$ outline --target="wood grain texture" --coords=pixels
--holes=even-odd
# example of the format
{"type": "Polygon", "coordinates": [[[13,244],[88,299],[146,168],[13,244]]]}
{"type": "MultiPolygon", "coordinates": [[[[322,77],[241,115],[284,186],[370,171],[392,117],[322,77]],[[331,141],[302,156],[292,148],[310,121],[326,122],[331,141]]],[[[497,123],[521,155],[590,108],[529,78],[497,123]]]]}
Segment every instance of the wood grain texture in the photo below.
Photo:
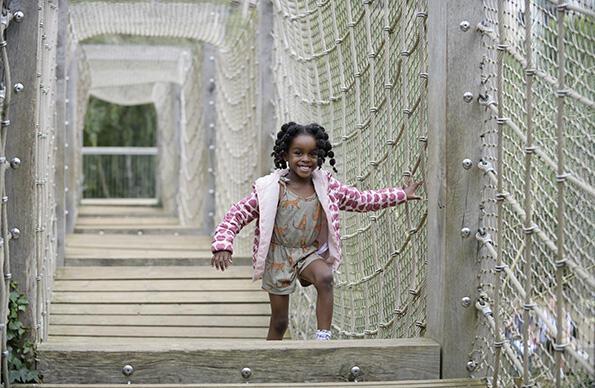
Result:
{"type": "Polygon", "coordinates": [[[112,279],[213,279],[252,278],[252,268],[247,266],[233,266],[222,272],[212,268],[194,267],[181,267],[153,266],[150,267],[63,267],[56,270],[55,280],[82,279],[90,280],[95,279],[107,280],[112,279]]]}
{"type": "MultiPolygon", "coordinates": [[[[356,383],[358,388],[364,388],[381,387],[385,388],[392,387],[396,388],[400,387],[417,388],[462,388],[487,387],[486,383],[480,380],[464,379],[449,379],[447,380],[421,380],[389,381],[377,382],[365,381],[356,383]]],[[[227,388],[246,388],[246,384],[240,384],[135,384],[135,388],[212,388],[216,387],[227,388]]],[[[117,385],[111,384],[44,384],[43,387],[48,388],[120,388],[121,384],[117,385]]],[[[292,383],[291,387],[318,388],[327,388],[344,387],[353,383],[341,382],[313,383],[292,383]]],[[[282,387],[287,388],[286,383],[266,383],[262,384],[250,384],[249,387],[254,388],[275,388],[282,387]]],[[[22,384],[17,386],[23,388],[30,388],[39,387],[38,385],[30,384],[22,384]]]]}
{"type": "Polygon", "coordinates": [[[244,367],[249,367],[253,370],[252,383],[289,383],[310,381],[327,382],[347,381],[350,368],[354,365],[360,366],[368,381],[429,379],[439,377],[439,345],[431,340],[421,338],[397,340],[341,340],[325,342],[307,341],[286,341],[278,342],[256,341],[217,341],[189,344],[143,346],[141,351],[127,345],[112,344],[111,349],[97,350],[87,345],[65,344],[53,345],[49,342],[39,346],[39,365],[46,383],[68,382],[73,383],[123,383],[121,367],[129,362],[136,370],[131,381],[135,383],[188,383],[197,381],[221,384],[243,382],[239,372],[244,367]]]}

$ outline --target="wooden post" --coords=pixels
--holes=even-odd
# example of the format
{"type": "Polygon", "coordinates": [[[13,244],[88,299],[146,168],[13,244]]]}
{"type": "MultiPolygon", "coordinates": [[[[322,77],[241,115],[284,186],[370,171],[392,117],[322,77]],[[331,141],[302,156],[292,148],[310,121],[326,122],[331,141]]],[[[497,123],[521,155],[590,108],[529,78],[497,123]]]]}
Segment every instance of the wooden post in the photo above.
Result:
{"type": "Polygon", "coordinates": [[[65,218],[65,194],[64,190],[65,186],[65,150],[64,146],[65,140],[65,128],[66,108],[65,104],[66,96],[66,84],[65,77],[66,73],[67,41],[68,11],[68,0],[59,0],[58,5],[59,18],[58,22],[56,78],[56,152],[55,191],[56,205],[57,249],[56,266],[64,266],[64,243],[66,231],[65,218]]]}
{"type": "Polygon", "coordinates": [[[428,325],[426,335],[440,343],[442,348],[441,372],[442,378],[468,377],[466,367],[473,344],[477,315],[474,305],[477,295],[479,269],[478,254],[479,247],[474,236],[478,229],[480,190],[480,171],[477,167],[481,148],[480,130],[482,126],[483,111],[477,100],[480,83],[481,44],[480,35],[474,28],[482,19],[482,8],[478,0],[428,0],[429,92],[428,98],[429,114],[428,145],[428,221],[427,310],[428,325]],[[474,95],[472,101],[465,103],[463,95],[470,92],[474,95]],[[469,158],[473,164],[471,168],[465,169],[462,162],[469,158]],[[464,307],[461,300],[468,296],[471,301],[470,307],[464,307]],[[460,24],[465,21],[469,22],[470,29],[465,33],[460,24]],[[461,231],[467,227],[471,234],[463,238],[461,231]]]}
{"type": "Polygon", "coordinates": [[[275,116],[275,109],[272,102],[273,98],[274,84],[272,69],[273,35],[273,4],[271,0],[264,0],[259,2],[258,7],[257,56],[259,71],[259,82],[257,92],[257,119],[260,149],[262,149],[258,169],[261,176],[270,172],[272,164],[272,160],[270,156],[273,146],[273,140],[271,136],[277,132],[275,116]]]}
{"type": "Polygon", "coordinates": [[[25,15],[20,23],[12,22],[7,30],[8,54],[13,84],[6,86],[14,89],[14,84],[21,83],[25,89],[18,93],[13,93],[10,108],[11,125],[7,133],[6,156],[8,160],[17,157],[22,161],[18,169],[8,169],[6,176],[6,190],[8,198],[7,213],[9,228],[17,227],[20,231],[20,237],[10,241],[10,254],[12,279],[17,282],[19,291],[27,296],[29,303],[22,315],[24,325],[31,328],[30,337],[35,338],[36,327],[32,327],[35,320],[37,305],[35,235],[36,222],[35,215],[35,147],[39,83],[37,75],[39,27],[40,12],[36,1],[12,0],[9,6],[12,11],[21,10],[25,15]]]}
{"type": "Polygon", "coordinates": [[[202,51],[203,58],[202,65],[203,94],[202,98],[203,106],[207,108],[202,111],[206,134],[205,139],[205,149],[208,153],[208,169],[207,184],[208,190],[204,201],[203,214],[203,232],[208,235],[212,234],[214,230],[215,198],[216,182],[214,173],[215,167],[215,153],[216,147],[211,147],[216,145],[216,137],[217,113],[214,105],[209,105],[209,101],[216,103],[216,85],[215,81],[216,70],[214,58],[216,55],[216,47],[210,44],[204,43],[202,51]]]}

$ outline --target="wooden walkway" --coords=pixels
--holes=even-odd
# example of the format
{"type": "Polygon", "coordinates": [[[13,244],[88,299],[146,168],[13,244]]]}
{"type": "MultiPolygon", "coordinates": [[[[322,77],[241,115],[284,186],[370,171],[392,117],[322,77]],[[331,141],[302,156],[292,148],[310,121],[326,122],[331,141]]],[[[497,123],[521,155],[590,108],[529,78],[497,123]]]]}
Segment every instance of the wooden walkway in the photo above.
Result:
{"type": "Polygon", "coordinates": [[[252,268],[247,266],[248,258],[235,260],[241,263],[225,272],[215,271],[210,265],[210,237],[176,232],[177,220],[163,213],[160,208],[122,204],[108,205],[87,205],[80,208],[76,229],[87,228],[84,233],[77,233],[67,236],[65,247],[65,266],[57,269],[55,279],[50,318],[49,343],[96,343],[129,341],[142,342],[169,341],[173,338],[183,338],[185,342],[206,339],[260,339],[266,337],[270,312],[267,295],[260,290],[259,284],[251,281],[252,268]],[[148,225],[154,234],[143,234],[148,225]]]}
{"type": "Polygon", "coordinates": [[[245,367],[253,369],[252,386],[271,386],[338,387],[348,384],[350,369],[357,364],[364,373],[364,380],[381,381],[360,386],[463,387],[479,386],[471,380],[438,381],[440,360],[440,346],[434,340],[422,338],[402,339],[311,341],[265,341],[270,312],[267,294],[260,289],[260,284],[251,281],[252,269],[248,258],[235,258],[233,267],[223,273],[210,267],[210,239],[189,228],[179,227],[173,218],[154,206],[137,206],[125,201],[121,203],[85,203],[80,209],[75,233],[67,237],[65,244],[65,266],[58,269],[55,276],[50,313],[49,339],[38,346],[38,369],[44,377],[45,386],[77,388],[79,383],[87,387],[109,387],[129,381],[138,386],[155,387],[193,387],[236,386],[243,381],[239,370],[245,367]],[[136,369],[130,379],[122,375],[122,369],[127,363],[136,369]],[[393,381],[420,379],[414,383],[393,381]]]}

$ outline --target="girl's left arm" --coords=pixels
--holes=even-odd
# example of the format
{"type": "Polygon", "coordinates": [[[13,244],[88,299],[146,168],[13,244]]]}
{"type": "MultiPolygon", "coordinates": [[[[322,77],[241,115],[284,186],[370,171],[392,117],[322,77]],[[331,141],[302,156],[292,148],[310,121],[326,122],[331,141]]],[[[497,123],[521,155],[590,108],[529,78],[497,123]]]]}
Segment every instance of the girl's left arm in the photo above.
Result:
{"type": "Polygon", "coordinates": [[[334,196],[338,203],[340,210],[359,212],[363,212],[376,211],[388,207],[394,206],[403,202],[407,201],[407,194],[403,189],[395,187],[361,191],[355,187],[346,185],[336,179],[329,174],[329,186],[331,198],[334,196]]]}

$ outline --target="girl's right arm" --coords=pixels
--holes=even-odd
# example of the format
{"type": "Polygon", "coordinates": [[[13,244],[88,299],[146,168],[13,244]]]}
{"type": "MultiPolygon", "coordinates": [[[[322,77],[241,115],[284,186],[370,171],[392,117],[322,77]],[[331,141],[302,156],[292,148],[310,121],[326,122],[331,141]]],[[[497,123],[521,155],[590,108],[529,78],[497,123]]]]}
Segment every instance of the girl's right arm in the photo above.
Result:
{"type": "Polygon", "coordinates": [[[258,201],[256,191],[253,185],[253,191],[231,207],[224,216],[223,220],[215,229],[211,250],[214,254],[220,251],[228,251],[230,254],[233,253],[233,241],[242,228],[259,216],[258,201]]]}

